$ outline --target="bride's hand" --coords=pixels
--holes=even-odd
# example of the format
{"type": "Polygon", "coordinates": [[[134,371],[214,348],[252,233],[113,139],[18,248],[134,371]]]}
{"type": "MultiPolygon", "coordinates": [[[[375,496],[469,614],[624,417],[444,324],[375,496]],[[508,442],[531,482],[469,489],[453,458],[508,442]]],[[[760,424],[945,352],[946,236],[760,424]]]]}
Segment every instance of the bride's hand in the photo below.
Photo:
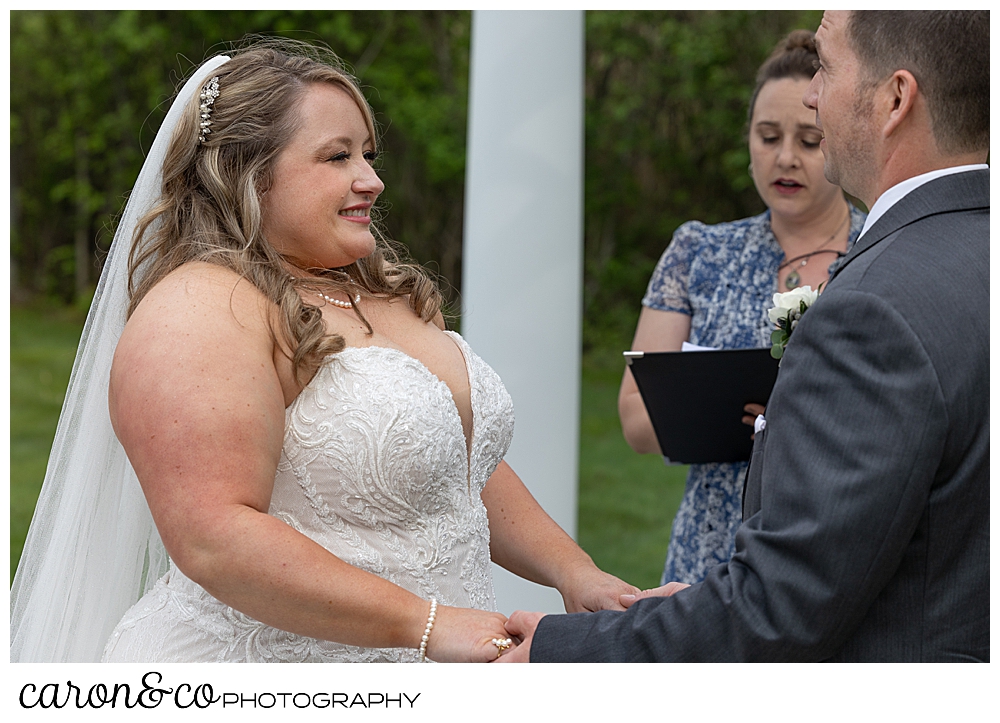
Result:
{"type": "Polygon", "coordinates": [[[631,607],[637,600],[652,597],[669,597],[684,589],[690,587],[689,584],[673,581],[662,586],[640,592],[636,595],[629,595],[623,596],[622,601],[626,607],[631,607]]]}
{"type": "MultiPolygon", "coordinates": [[[[427,657],[437,662],[490,662],[498,657],[498,646],[493,643],[493,639],[510,639],[504,625],[507,619],[505,615],[475,609],[444,606],[438,606],[435,623],[428,640],[427,657]]],[[[513,640],[510,644],[510,650],[516,646],[513,640]]]]}
{"type": "Polygon", "coordinates": [[[620,596],[638,594],[640,589],[590,564],[580,568],[567,575],[566,582],[559,587],[567,613],[590,612],[601,610],[625,610],[620,601],[620,596]]]}

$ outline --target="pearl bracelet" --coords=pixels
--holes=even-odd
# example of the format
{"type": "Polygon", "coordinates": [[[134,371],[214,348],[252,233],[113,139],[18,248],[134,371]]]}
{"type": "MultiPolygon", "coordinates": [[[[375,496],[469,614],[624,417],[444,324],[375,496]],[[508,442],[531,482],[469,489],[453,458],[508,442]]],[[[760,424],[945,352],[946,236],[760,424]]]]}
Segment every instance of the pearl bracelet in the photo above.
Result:
{"type": "Polygon", "coordinates": [[[431,598],[429,614],[423,636],[422,637],[419,649],[420,662],[426,662],[426,653],[429,637],[434,625],[436,615],[437,603],[437,599],[431,598]]]}

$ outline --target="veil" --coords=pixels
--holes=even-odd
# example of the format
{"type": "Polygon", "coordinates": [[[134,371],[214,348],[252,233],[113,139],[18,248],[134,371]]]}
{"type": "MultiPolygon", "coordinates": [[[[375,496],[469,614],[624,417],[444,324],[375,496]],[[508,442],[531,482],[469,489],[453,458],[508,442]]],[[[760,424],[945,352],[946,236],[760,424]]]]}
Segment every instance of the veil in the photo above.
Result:
{"type": "Polygon", "coordinates": [[[181,88],[162,124],[137,179],[116,232],[85,325],[63,405],[44,480],[11,590],[10,633],[10,662],[99,662],[106,642],[119,619],[167,570],[168,558],[131,465],[112,428],[108,408],[108,384],[113,355],[125,323],[129,248],[137,222],[151,207],[161,192],[161,167],[175,127],[192,97],[198,94],[212,72],[230,58],[219,55],[204,63],[181,88]]]}

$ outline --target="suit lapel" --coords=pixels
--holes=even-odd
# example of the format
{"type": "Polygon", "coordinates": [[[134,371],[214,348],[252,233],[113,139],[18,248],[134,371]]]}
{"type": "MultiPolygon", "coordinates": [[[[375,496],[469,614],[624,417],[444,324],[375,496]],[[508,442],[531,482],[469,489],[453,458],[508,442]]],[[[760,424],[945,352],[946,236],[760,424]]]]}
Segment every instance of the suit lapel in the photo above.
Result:
{"type": "Polygon", "coordinates": [[[870,228],[863,234],[833,273],[831,281],[855,259],[889,236],[906,226],[929,216],[942,213],[960,212],[978,208],[989,208],[989,170],[976,170],[944,176],[925,183],[912,191],[897,202],[870,228]]]}

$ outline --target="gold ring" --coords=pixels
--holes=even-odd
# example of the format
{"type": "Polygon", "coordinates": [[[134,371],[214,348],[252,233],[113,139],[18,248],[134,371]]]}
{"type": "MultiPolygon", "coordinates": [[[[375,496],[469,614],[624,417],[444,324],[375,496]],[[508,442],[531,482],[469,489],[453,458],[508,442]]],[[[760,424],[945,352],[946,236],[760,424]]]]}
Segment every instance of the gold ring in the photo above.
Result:
{"type": "Polygon", "coordinates": [[[504,652],[510,648],[513,641],[509,638],[493,638],[492,642],[497,648],[497,658],[499,658],[504,652]]]}

